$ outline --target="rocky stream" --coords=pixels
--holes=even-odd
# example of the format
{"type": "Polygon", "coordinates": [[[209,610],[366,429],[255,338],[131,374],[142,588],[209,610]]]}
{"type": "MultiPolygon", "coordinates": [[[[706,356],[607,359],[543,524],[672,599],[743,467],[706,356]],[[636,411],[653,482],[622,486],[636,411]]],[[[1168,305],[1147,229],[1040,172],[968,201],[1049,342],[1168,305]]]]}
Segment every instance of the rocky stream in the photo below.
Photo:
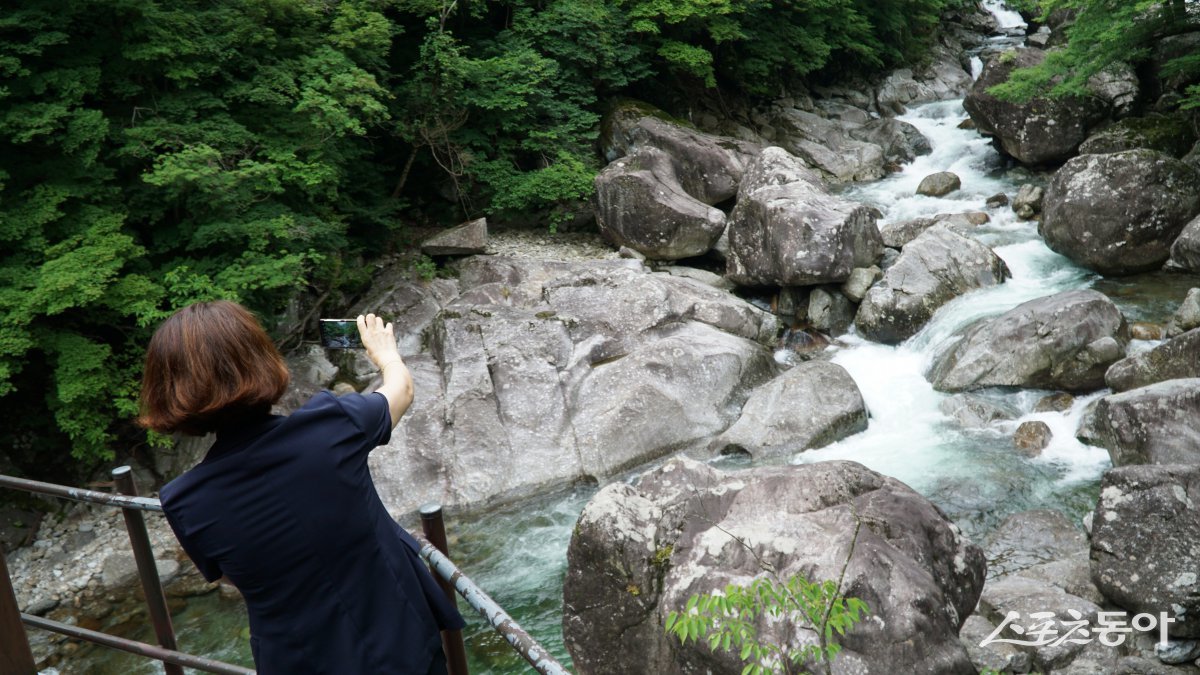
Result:
{"type": "MultiPolygon", "coordinates": [[[[870,616],[845,637],[833,673],[1200,673],[1200,355],[1200,154],[1195,121],[1151,97],[1132,69],[1105,73],[1087,100],[1019,105],[997,101],[984,90],[1016,65],[1043,59],[1059,27],[1027,31],[1020,16],[989,0],[982,11],[948,17],[931,63],[870,83],[794,94],[769,106],[722,116],[698,109],[687,123],[633,101],[606,116],[601,141],[610,163],[596,179],[596,233],[481,232],[478,222],[450,235],[445,276],[422,283],[400,265],[381,267],[373,291],[348,313],[375,310],[391,317],[418,390],[416,403],[371,464],[381,496],[403,523],[426,501],[447,505],[452,558],[559,658],[586,674],[741,672],[736,655],[680,644],[663,631],[664,618],[692,594],[751,580],[765,569],[842,580],[842,591],[867,602],[870,616]],[[1055,631],[1120,612],[1174,618],[1163,646],[1156,631],[1134,631],[1119,646],[1088,640],[985,642],[1006,624],[1041,613],[1055,631]]],[[[117,514],[80,507],[46,518],[35,542],[9,558],[23,610],[149,640],[117,514]]],[[[248,634],[235,590],[202,583],[159,519],[150,520],[183,648],[249,666],[248,634]]],[[[376,375],[364,357],[309,346],[288,358],[295,379],[285,411],[322,387],[368,389],[376,375]]],[[[47,673],[161,673],[155,664],[35,634],[35,648],[47,673]]],[[[476,619],[467,630],[473,673],[524,672],[522,662],[476,619]]],[[[198,460],[206,445],[189,441],[158,458],[157,473],[171,476],[198,460]]],[[[802,643],[809,638],[767,620],[765,634],[802,643]]]]}

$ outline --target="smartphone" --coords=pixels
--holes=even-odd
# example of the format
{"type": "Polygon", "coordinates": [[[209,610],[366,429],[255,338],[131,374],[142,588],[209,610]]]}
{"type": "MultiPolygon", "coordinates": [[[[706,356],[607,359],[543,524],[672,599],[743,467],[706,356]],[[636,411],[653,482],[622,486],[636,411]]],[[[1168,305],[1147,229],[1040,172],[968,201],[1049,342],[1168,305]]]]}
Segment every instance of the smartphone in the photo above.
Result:
{"type": "Polygon", "coordinates": [[[322,346],[332,349],[358,349],[363,347],[356,319],[320,319],[320,333],[322,346]]]}

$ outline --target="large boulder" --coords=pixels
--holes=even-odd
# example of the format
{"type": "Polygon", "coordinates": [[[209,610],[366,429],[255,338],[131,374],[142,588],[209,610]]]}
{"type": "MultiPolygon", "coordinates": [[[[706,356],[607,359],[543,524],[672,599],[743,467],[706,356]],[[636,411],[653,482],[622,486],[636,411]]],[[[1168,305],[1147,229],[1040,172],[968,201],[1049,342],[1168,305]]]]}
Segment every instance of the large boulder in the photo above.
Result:
{"type": "Polygon", "coordinates": [[[754,144],[732,138],[704,133],[647,104],[634,101],[624,101],[607,114],[602,123],[600,143],[605,156],[610,162],[644,148],[654,148],[664,153],[669,159],[672,171],[684,192],[705,204],[717,204],[735,196],[745,170],[761,148],[754,144]]]}
{"type": "Polygon", "coordinates": [[[1191,288],[1188,292],[1184,300],[1179,306],[1169,321],[1165,333],[1168,338],[1177,336],[1196,328],[1200,328],[1200,288],[1191,288]]]}
{"type": "Polygon", "coordinates": [[[1111,366],[1105,376],[1106,385],[1115,392],[1123,392],[1163,381],[1172,379],[1200,377],[1200,329],[1195,329],[1168,340],[1150,350],[1131,355],[1111,366]]]}
{"type": "Polygon", "coordinates": [[[964,100],[963,105],[981,132],[995,136],[1002,150],[1024,164],[1036,165],[1060,162],[1070,158],[1094,128],[1108,117],[1111,106],[1098,96],[1055,98],[1036,97],[1025,103],[1017,103],[1000,100],[988,91],[991,87],[1006,82],[1014,70],[1036,65],[1044,60],[1046,52],[1038,49],[1023,49],[998,55],[990,60],[964,100]]]}
{"type": "Polygon", "coordinates": [[[843,367],[826,361],[809,361],[798,365],[752,392],[736,422],[712,442],[712,450],[724,453],[735,451],[746,452],[755,457],[784,456],[807,449],[818,448],[864,430],[867,426],[867,410],[858,386],[843,367]]]}
{"type": "Polygon", "coordinates": [[[854,139],[849,132],[860,125],[835,119],[830,119],[807,111],[791,108],[782,110],[772,121],[772,126],[777,132],[774,142],[801,159],[830,179],[837,182],[872,180],[885,176],[885,157],[883,149],[874,143],[854,139]]]}
{"type": "Polygon", "coordinates": [[[1175,621],[1168,626],[1169,635],[1178,638],[1200,638],[1200,579],[1196,564],[1198,543],[1200,539],[1200,465],[1132,466],[1111,469],[1102,479],[1100,496],[1094,512],[1091,551],[1091,572],[1096,585],[1107,599],[1131,613],[1150,613],[1157,619],[1163,612],[1175,621]]]}
{"type": "MultiPolygon", "coordinates": [[[[983,555],[933,504],[901,483],[852,462],[837,461],[797,466],[777,466],[725,473],[698,462],[678,458],[643,476],[636,486],[616,482],[599,491],[580,515],[568,551],[568,568],[564,586],[564,639],[580,675],[643,673],[741,672],[742,664],[733,652],[711,652],[702,642],[684,646],[662,629],[669,611],[682,611],[690,595],[722,589],[728,584],[747,584],[771,571],[781,579],[799,573],[812,580],[840,580],[842,594],[864,600],[871,615],[838,640],[844,649],[832,663],[832,673],[974,673],[966,652],[956,636],[975,606],[986,573],[983,555]]],[[[756,621],[762,639],[797,645],[814,641],[810,631],[792,630],[764,616],[756,621]]]]}
{"type": "Polygon", "coordinates": [[[1187,223],[1171,246],[1168,267],[1193,273],[1200,273],[1200,215],[1187,223]]]}
{"type": "Polygon", "coordinates": [[[905,246],[896,262],[885,272],[881,281],[872,287],[859,307],[856,322],[859,332],[869,339],[890,344],[899,343],[915,334],[933,315],[936,310],[954,298],[968,291],[1001,283],[1010,275],[1004,262],[985,245],[940,226],[927,230],[905,246]]]}
{"type": "Polygon", "coordinates": [[[1126,274],[1157,269],[1169,258],[1171,246],[1189,220],[1200,213],[1200,172],[1176,159],[1152,150],[1132,150],[1112,154],[1079,156],[1069,161],[1055,173],[1046,191],[1039,231],[1050,248],[1079,264],[1104,274],[1126,274]]]}
{"type": "Polygon", "coordinates": [[[511,498],[586,477],[602,478],[681,448],[701,449],[736,420],[750,391],[779,372],[768,346],[776,336],[776,318],[727,292],[693,279],[648,271],[640,262],[623,260],[573,263],[476,256],[459,265],[462,292],[439,311],[424,335],[425,350],[405,357],[414,377],[417,397],[386,445],[372,452],[371,468],[382,498],[394,514],[409,513],[427,500],[460,507],[511,498]]]}
{"type": "Polygon", "coordinates": [[[1114,466],[1140,464],[1200,463],[1200,378],[1188,378],[1165,381],[1101,398],[1081,423],[1089,443],[1107,448],[1114,466]]]}
{"type": "Polygon", "coordinates": [[[875,222],[877,212],[866,206],[845,200],[827,192],[821,180],[799,160],[781,148],[767,148],[752,164],[744,177],[728,227],[730,251],[727,261],[727,274],[734,282],[744,285],[797,286],[845,282],[855,268],[868,267],[880,258],[883,246],[875,222]]]}
{"type": "Polygon", "coordinates": [[[1115,305],[1103,294],[1089,289],[1065,292],[1029,301],[997,317],[978,321],[970,326],[952,347],[937,357],[928,376],[936,389],[942,391],[963,391],[992,386],[1011,386],[1082,392],[1104,387],[1104,373],[1111,364],[1123,357],[1129,339],[1126,321],[1115,305]]]}
{"type": "Polygon", "coordinates": [[[726,227],[726,218],[722,211],[688,194],[679,181],[670,156],[657,148],[646,147],[610,163],[595,178],[595,203],[597,224],[603,236],[617,246],[625,246],[654,259],[672,260],[700,255],[711,249],[726,227]]]}

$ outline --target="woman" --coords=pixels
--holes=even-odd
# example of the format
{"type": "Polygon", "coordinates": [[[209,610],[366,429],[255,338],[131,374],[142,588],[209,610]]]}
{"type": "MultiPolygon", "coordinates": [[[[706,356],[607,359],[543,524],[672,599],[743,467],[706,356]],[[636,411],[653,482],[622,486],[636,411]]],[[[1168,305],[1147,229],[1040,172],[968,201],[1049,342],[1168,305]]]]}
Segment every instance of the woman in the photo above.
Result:
{"type": "Polygon", "coordinates": [[[412,379],[397,350],[392,327],[371,313],[357,320],[367,354],[382,372],[383,384],[371,395],[319,393],[288,417],[272,415],[269,410],[285,391],[289,378],[283,359],[255,318],[237,303],[221,301],[196,303],[177,312],[160,326],[149,343],[143,380],[139,424],[163,433],[216,434],[218,438],[202,462],[161,490],[164,513],[183,547],[209,582],[225,577],[243,594],[249,613],[253,657],[259,674],[423,674],[446,672],[439,631],[461,628],[464,623],[417,556],[417,543],[391,519],[377,494],[366,464],[369,451],[385,442],[413,399],[412,379]]]}

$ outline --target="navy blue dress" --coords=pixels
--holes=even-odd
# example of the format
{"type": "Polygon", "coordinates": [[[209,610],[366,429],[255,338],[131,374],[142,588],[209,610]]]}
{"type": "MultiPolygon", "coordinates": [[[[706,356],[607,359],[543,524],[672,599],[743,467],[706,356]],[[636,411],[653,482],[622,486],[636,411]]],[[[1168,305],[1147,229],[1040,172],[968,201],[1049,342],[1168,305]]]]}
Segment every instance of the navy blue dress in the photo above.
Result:
{"type": "Polygon", "coordinates": [[[444,596],[419,558],[417,542],[389,516],[375,489],[367,464],[368,451],[388,441],[392,427],[386,399],[381,394],[336,396],[326,391],[318,394],[288,417],[266,416],[233,429],[222,430],[203,462],[162,488],[161,499],[168,520],[184,549],[210,582],[226,575],[243,594],[249,613],[252,651],[258,672],[264,675],[333,674],[425,674],[441,649],[440,630],[464,627],[462,619],[444,596]]]}

